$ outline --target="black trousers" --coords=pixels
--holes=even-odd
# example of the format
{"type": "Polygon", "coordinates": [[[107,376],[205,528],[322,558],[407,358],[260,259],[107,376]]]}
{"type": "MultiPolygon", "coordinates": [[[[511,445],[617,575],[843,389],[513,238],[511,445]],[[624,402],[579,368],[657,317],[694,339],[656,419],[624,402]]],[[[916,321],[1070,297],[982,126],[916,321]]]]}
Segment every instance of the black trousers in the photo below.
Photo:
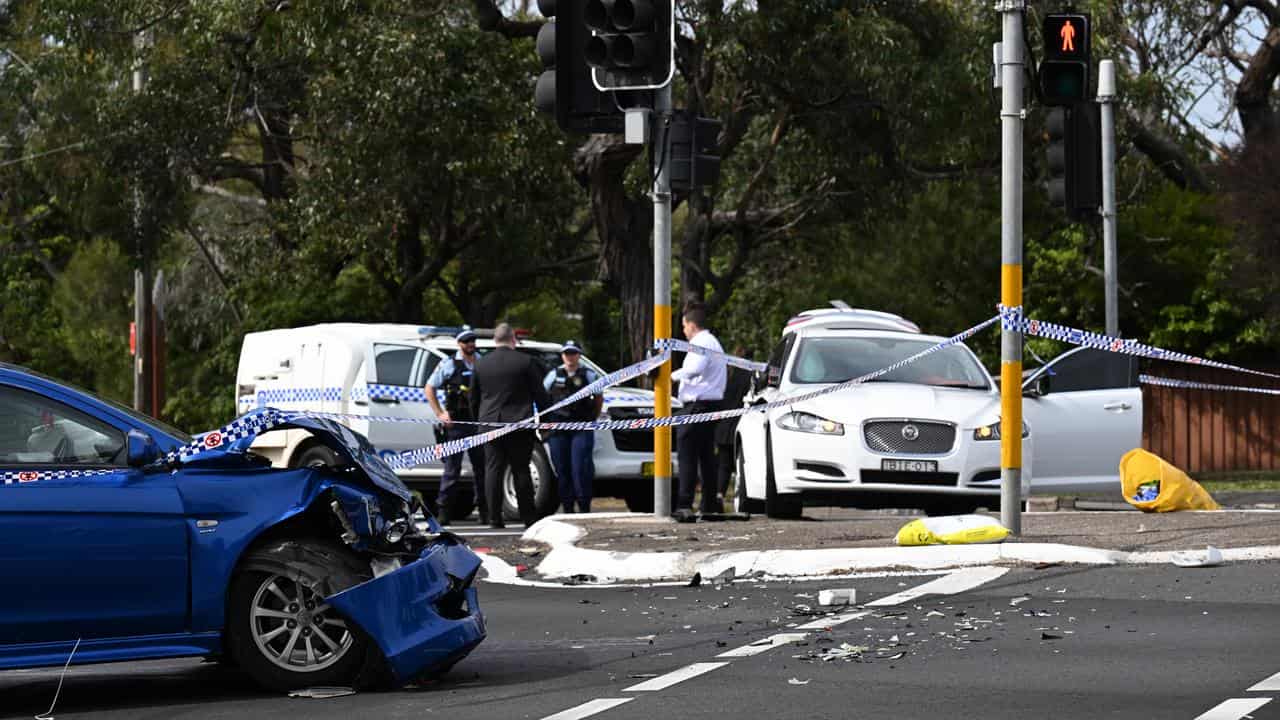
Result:
{"type": "MultiPolygon", "coordinates": [[[[437,507],[440,514],[451,515],[461,513],[459,517],[465,517],[470,514],[470,504],[465,509],[458,506],[459,485],[461,485],[461,471],[464,454],[469,457],[474,477],[474,491],[475,501],[478,505],[482,522],[487,515],[486,491],[484,482],[486,461],[484,447],[477,446],[465,452],[448,456],[443,459],[444,469],[437,497],[437,507]]],[[[451,425],[445,428],[442,443],[467,437],[478,433],[477,426],[459,425],[451,425]]]]}
{"type": "MultiPolygon", "coordinates": [[[[715,451],[715,423],[708,422],[677,426],[676,440],[679,469],[679,494],[677,508],[691,510],[696,489],[701,479],[702,491],[701,509],[703,513],[723,511],[717,500],[718,478],[715,451]]],[[[698,401],[684,405],[681,415],[694,414],[714,411],[720,409],[720,401],[698,401]]]]}
{"type": "Polygon", "coordinates": [[[533,430],[522,430],[509,433],[485,444],[485,468],[484,475],[490,513],[490,525],[503,525],[503,485],[508,467],[512,471],[521,521],[528,527],[537,520],[537,510],[529,465],[536,438],[533,430]]]}

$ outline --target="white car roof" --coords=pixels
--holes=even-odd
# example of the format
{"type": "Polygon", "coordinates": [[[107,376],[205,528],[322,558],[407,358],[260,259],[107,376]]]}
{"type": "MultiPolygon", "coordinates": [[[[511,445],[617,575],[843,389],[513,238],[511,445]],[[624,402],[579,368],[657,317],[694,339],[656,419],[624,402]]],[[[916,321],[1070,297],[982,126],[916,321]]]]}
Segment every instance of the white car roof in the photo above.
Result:
{"type": "Polygon", "coordinates": [[[829,328],[847,330],[883,330],[919,334],[920,330],[917,325],[902,317],[891,313],[855,308],[846,306],[808,310],[800,313],[789,320],[783,330],[783,335],[803,329],[820,328],[829,328]]]}

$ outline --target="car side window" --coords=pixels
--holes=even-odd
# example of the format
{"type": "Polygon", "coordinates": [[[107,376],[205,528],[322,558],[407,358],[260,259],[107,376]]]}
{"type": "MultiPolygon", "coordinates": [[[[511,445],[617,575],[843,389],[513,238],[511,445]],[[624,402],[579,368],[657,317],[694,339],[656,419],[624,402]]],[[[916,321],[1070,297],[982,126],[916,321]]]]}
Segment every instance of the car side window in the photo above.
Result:
{"type": "Polygon", "coordinates": [[[1135,383],[1136,359],[1129,356],[1090,348],[1086,348],[1055,360],[1050,366],[1047,380],[1050,392],[1056,393],[1132,387],[1135,383]]]}
{"type": "Polygon", "coordinates": [[[8,387],[0,387],[0,465],[13,466],[86,465],[125,465],[126,448],[124,433],[112,426],[64,404],[27,391],[8,387]]]}
{"type": "Polygon", "coordinates": [[[374,345],[376,379],[378,384],[414,387],[419,387],[425,384],[425,376],[419,384],[414,382],[416,374],[420,374],[419,369],[421,365],[419,355],[424,352],[418,348],[406,346],[383,344],[374,345]]]}
{"type": "Polygon", "coordinates": [[[766,384],[770,387],[778,387],[781,381],[782,373],[795,341],[796,335],[792,333],[783,338],[770,354],[768,361],[766,384]]]}

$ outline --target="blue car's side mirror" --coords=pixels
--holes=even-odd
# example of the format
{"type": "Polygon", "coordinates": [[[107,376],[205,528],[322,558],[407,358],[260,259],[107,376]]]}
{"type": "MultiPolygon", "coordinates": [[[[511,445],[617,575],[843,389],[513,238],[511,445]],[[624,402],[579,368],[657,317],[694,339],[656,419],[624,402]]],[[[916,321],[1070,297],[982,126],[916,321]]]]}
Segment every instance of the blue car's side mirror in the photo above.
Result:
{"type": "Polygon", "coordinates": [[[128,432],[127,439],[127,464],[132,467],[140,467],[151,463],[159,457],[159,449],[151,436],[138,430],[134,429],[128,432]]]}

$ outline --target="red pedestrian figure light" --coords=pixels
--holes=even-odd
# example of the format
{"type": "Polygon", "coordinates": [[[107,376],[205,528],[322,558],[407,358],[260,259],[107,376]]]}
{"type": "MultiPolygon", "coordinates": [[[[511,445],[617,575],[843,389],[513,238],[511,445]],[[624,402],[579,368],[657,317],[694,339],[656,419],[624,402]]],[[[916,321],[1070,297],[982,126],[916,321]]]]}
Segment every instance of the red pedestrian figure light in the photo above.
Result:
{"type": "Polygon", "coordinates": [[[1076,30],[1071,22],[1067,21],[1062,26],[1059,34],[1062,40],[1061,51],[1075,53],[1074,39],[1076,34],[1076,30]]]}

